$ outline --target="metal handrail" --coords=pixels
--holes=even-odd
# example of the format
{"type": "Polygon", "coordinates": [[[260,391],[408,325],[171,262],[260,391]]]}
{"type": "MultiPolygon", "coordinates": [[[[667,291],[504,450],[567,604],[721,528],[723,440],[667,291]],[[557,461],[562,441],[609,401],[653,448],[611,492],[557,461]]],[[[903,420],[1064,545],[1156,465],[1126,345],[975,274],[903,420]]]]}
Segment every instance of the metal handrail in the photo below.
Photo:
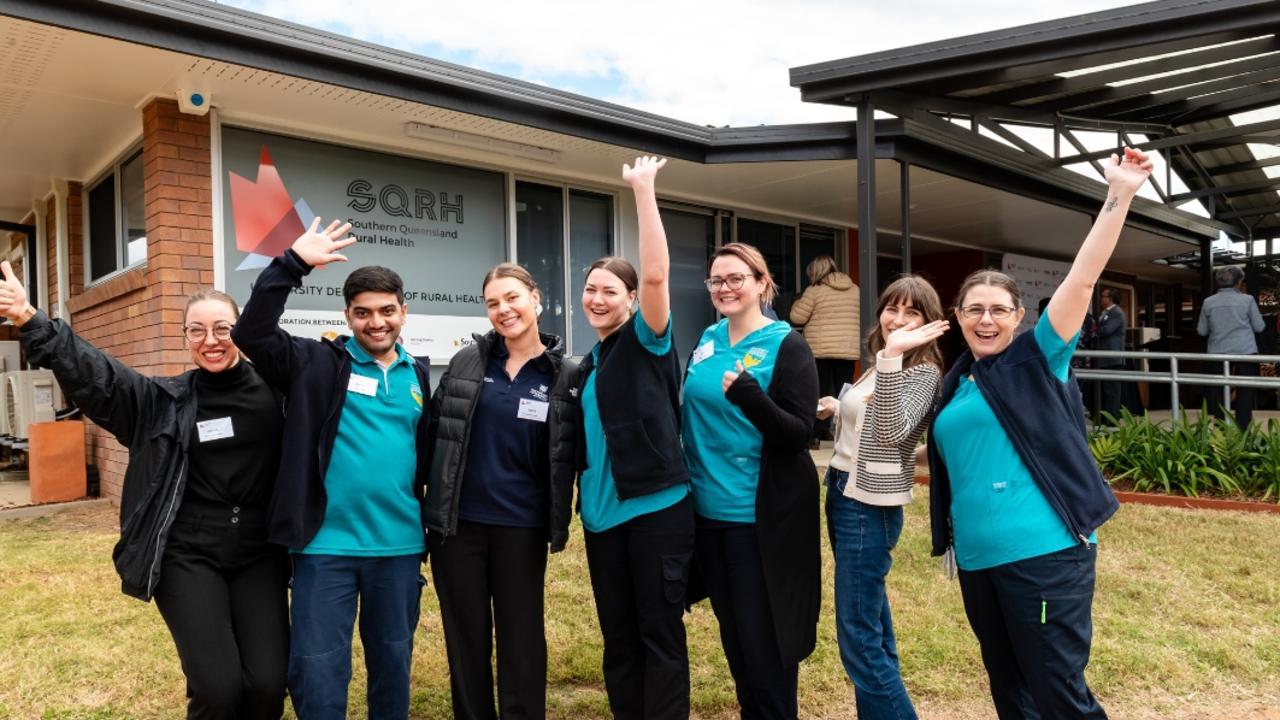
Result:
{"type": "Polygon", "coordinates": [[[1077,368],[1074,373],[1081,379],[1167,383],[1171,386],[1170,393],[1171,417],[1174,422],[1181,420],[1181,405],[1179,399],[1179,385],[1223,386],[1223,406],[1229,406],[1231,387],[1248,387],[1280,390],[1280,377],[1253,377],[1231,376],[1230,364],[1234,362],[1271,363],[1280,363],[1280,355],[1240,355],[1205,353],[1179,353],[1141,350],[1136,351],[1076,350],[1074,356],[1088,358],[1115,358],[1129,360],[1169,360],[1169,372],[1155,372],[1147,370],[1133,370],[1077,368]],[[1179,371],[1178,361],[1207,362],[1223,362],[1223,374],[1193,373],[1183,373],[1179,371]]]}

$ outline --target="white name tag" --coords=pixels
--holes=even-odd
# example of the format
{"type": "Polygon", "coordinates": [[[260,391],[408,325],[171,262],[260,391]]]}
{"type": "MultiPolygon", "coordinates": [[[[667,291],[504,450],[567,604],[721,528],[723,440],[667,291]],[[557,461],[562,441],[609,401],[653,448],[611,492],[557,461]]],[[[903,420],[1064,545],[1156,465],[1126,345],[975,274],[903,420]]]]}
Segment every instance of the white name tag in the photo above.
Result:
{"type": "Polygon", "coordinates": [[[376,396],[379,388],[379,381],[375,378],[367,377],[359,375],[353,373],[350,377],[348,391],[368,396],[376,396]]]}
{"type": "Polygon", "coordinates": [[[549,408],[549,402],[543,401],[532,400],[525,398],[520,398],[519,403],[517,417],[523,419],[539,422],[546,422],[549,408]]]}
{"type": "Polygon", "coordinates": [[[695,349],[690,362],[691,366],[699,363],[713,355],[714,351],[714,341],[709,341],[695,349]]]}
{"type": "Polygon", "coordinates": [[[199,442],[203,443],[221,439],[233,437],[234,433],[231,417],[224,417],[197,422],[197,426],[199,442]]]}

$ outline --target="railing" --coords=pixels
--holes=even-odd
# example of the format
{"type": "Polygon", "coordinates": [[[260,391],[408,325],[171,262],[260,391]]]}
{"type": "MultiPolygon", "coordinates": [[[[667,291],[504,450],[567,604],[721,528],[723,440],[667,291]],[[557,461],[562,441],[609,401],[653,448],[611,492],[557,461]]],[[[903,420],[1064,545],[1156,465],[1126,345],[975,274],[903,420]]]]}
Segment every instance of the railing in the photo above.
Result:
{"type": "MultiPolygon", "coordinates": [[[[1178,422],[1181,418],[1181,408],[1179,398],[1179,385],[1223,386],[1223,406],[1230,407],[1230,393],[1232,387],[1247,387],[1280,390],[1280,377],[1249,377],[1230,374],[1230,363],[1280,363],[1280,355],[1240,355],[1128,351],[1077,350],[1074,356],[1088,358],[1115,358],[1137,361],[1163,360],[1169,362],[1169,370],[1165,372],[1100,368],[1079,368],[1074,371],[1080,379],[1094,380],[1166,383],[1171,386],[1170,399],[1172,421],[1178,422]],[[1223,374],[1179,372],[1179,362],[1222,362],[1223,374]]],[[[1135,363],[1145,367],[1146,362],[1135,363]]]]}

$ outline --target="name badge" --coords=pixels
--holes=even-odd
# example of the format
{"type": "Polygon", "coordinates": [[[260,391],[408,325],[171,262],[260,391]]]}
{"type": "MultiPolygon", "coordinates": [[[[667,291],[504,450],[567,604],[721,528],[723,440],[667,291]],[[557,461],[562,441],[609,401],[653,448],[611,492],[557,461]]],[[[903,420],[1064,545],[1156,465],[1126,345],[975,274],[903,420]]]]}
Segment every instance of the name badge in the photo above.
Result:
{"type": "Polygon", "coordinates": [[[520,398],[517,414],[517,418],[541,422],[546,422],[549,408],[549,402],[543,401],[532,400],[525,398],[520,398]]]}
{"type": "Polygon", "coordinates": [[[368,396],[376,396],[378,391],[379,383],[376,378],[367,377],[359,375],[353,373],[350,377],[348,391],[368,396]]]}
{"type": "Polygon", "coordinates": [[[225,417],[221,418],[213,419],[197,422],[198,440],[202,443],[233,437],[234,433],[231,417],[225,417]]]}
{"type": "Polygon", "coordinates": [[[714,354],[714,341],[709,341],[696,348],[691,357],[690,365],[696,365],[714,354]]]}

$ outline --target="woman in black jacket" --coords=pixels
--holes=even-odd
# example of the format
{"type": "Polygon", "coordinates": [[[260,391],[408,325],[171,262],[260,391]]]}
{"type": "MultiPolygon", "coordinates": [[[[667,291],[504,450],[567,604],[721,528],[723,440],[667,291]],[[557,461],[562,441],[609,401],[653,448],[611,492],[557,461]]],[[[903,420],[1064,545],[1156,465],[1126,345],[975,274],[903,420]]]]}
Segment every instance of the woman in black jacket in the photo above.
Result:
{"type": "Polygon", "coordinates": [[[576,364],[564,357],[564,344],[557,336],[539,333],[540,292],[531,274],[518,264],[502,263],[487,273],[481,288],[493,330],[455,354],[434,393],[429,431],[432,453],[427,489],[428,548],[447,646],[454,716],[465,720],[500,717],[509,720],[545,717],[546,651],[543,616],[544,584],[548,547],[555,553],[566,545],[575,470],[575,415],[571,392],[576,382],[576,364]],[[497,638],[498,708],[494,704],[491,657],[495,630],[497,638]]]}
{"type": "Polygon", "coordinates": [[[130,449],[120,505],[121,537],[112,555],[125,593],[143,600],[153,598],[174,639],[187,682],[188,718],[273,719],[283,713],[288,647],[287,585],[290,571],[286,550],[266,542],[266,514],[275,480],[283,421],[279,400],[229,338],[239,310],[229,295],[203,289],[188,299],[182,329],[195,369],[171,378],[146,378],[75,335],[66,324],[30,307],[25,290],[5,262],[1,263],[0,312],[21,328],[20,336],[30,364],[51,369],[64,392],[88,417],[130,449]]]}

